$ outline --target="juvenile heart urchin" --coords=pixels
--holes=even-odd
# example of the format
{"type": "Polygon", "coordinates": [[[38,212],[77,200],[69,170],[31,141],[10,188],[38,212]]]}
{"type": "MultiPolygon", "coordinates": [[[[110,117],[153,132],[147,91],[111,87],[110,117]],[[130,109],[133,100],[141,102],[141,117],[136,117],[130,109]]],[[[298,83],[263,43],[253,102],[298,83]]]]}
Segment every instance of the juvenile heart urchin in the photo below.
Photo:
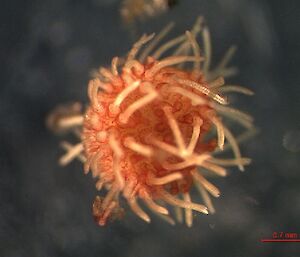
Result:
{"type": "Polygon", "coordinates": [[[86,173],[90,170],[97,180],[96,187],[108,191],[104,197],[97,197],[93,206],[93,214],[99,225],[104,225],[108,220],[120,217],[122,212],[119,201],[120,197],[125,198],[134,213],[147,222],[151,219],[138,203],[139,199],[152,211],[173,225],[174,221],[170,216],[166,204],[175,206],[177,219],[181,220],[181,209],[184,209],[186,224],[192,226],[192,210],[204,213],[215,212],[208,193],[218,198],[220,191],[205,178],[211,173],[220,176],[226,176],[225,166],[238,166],[241,170],[251,160],[241,157],[237,141],[229,129],[224,124],[224,117],[237,121],[248,130],[252,128],[252,117],[228,105],[227,99],[222,95],[229,92],[236,92],[252,95],[251,91],[240,86],[224,85],[224,77],[233,73],[235,69],[226,67],[234,48],[230,48],[216,69],[210,71],[210,38],[208,30],[200,17],[192,30],[158,47],[159,42],[172,26],[167,27],[157,35],[143,36],[133,46],[125,58],[113,57],[110,69],[100,68],[88,85],[89,105],[83,117],[79,112],[73,111],[67,115],[52,115],[51,125],[57,128],[75,128],[82,142],[74,146],[62,143],[67,152],[60,161],[64,164],[77,157],[83,161],[86,173]],[[205,205],[194,203],[191,199],[190,189],[195,185],[200,192],[205,205]],[[231,159],[221,159],[213,156],[225,148],[231,148],[235,156],[231,159]],[[200,33],[203,43],[203,49],[197,44],[196,37],[200,33]],[[82,128],[79,132],[78,126],[82,128]]]}

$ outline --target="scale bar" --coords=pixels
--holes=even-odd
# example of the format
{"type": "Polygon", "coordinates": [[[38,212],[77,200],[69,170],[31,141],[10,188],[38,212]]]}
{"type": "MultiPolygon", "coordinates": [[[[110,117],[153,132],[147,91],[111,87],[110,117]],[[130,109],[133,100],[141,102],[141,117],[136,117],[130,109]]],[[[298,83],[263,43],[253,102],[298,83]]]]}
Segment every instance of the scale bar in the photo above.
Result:
{"type": "Polygon", "coordinates": [[[300,239],[261,239],[261,242],[300,242],[300,239]]]}

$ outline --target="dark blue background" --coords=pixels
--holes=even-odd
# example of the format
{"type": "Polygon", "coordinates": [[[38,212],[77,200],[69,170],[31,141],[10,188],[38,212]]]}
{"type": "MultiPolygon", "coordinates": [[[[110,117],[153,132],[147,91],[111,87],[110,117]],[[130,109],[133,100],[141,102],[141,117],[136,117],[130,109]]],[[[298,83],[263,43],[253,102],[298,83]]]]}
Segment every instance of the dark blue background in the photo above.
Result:
{"type": "Polygon", "coordinates": [[[109,64],[112,56],[123,55],[135,41],[130,32],[122,26],[119,14],[120,1],[96,0],[44,0],[40,1],[1,1],[0,16],[0,58],[1,62],[0,109],[0,256],[7,257],[66,256],[79,257],[100,256],[145,257],[214,256],[242,257],[265,256],[300,256],[300,244],[262,244],[259,239],[271,236],[273,231],[300,232],[299,222],[300,212],[300,159],[299,142],[300,138],[299,31],[299,1],[295,0],[183,0],[171,11],[157,18],[137,24],[138,33],[158,31],[170,21],[176,21],[176,28],[168,37],[174,36],[191,27],[198,15],[204,15],[211,30],[213,47],[213,60],[217,61],[231,44],[238,45],[238,51],[232,62],[241,70],[230,82],[248,86],[256,92],[256,96],[235,98],[235,104],[255,117],[260,134],[242,146],[243,154],[254,159],[244,174],[233,168],[230,177],[216,181],[223,194],[215,202],[217,214],[208,216],[200,215],[195,216],[193,228],[189,229],[182,225],[172,227],[155,218],[150,225],[144,223],[128,211],[123,221],[101,228],[96,226],[91,215],[91,205],[96,193],[91,175],[84,176],[82,166],[78,161],[65,168],[58,167],[57,160],[63,151],[57,147],[59,140],[45,128],[45,118],[50,110],[58,104],[78,100],[87,102],[86,87],[91,68],[109,64]]]}

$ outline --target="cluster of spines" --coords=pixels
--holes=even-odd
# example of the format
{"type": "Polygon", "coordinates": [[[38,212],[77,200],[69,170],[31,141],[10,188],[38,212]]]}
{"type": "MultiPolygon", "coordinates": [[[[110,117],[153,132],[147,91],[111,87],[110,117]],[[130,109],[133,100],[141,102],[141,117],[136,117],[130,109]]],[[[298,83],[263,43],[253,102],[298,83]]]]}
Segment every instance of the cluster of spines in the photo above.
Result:
{"type": "MultiPolygon", "coordinates": [[[[180,94],[190,100],[193,105],[207,104],[221,114],[238,121],[247,128],[252,128],[252,117],[236,109],[224,105],[228,104],[226,99],[219,94],[226,92],[238,92],[250,95],[251,91],[242,87],[233,85],[224,85],[223,76],[229,75],[235,70],[226,66],[233,53],[232,47],[214,71],[209,71],[211,53],[208,27],[202,27],[202,18],[199,18],[191,32],[187,31],[185,35],[173,39],[158,48],[151,56],[155,59],[159,59],[166,51],[175,46],[179,45],[173,56],[157,61],[151,68],[145,71],[143,63],[162,38],[171,28],[173,24],[166,27],[162,32],[157,35],[144,36],[136,43],[128,54],[123,67],[121,77],[118,70],[119,60],[116,56],[112,61],[111,70],[100,68],[98,77],[89,82],[88,93],[92,107],[100,115],[106,111],[101,104],[98,97],[99,91],[103,91],[110,94],[117,88],[120,92],[108,108],[109,114],[118,117],[120,123],[126,124],[133,113],[160,96],[159,93],[150,84],[134,79],[135,75],[144,74],[145,78],[151,79],[157,72],[166,67],[173,65],[180,65],[187,62],[194,62],[193,73],[197,76],[203,73],[209,82],[206,86],[193,81],[174,77],[172,81],[196,90],[207,97],[202,97],[182,87],[172,86],[165,89],[180,94]],[[119,107],[126,97],[135,90],[140,90],[145,96],[128,106],[126,110],[121,113],[119,107]],[[202,33],[204,44],[204,60],[200,55],[200,48],[195,38],[200,31],[202,33]],[[141,53],[138,61],[136,57],[141,47],[149,41],[148,47],[141,53]],[[195,55],[191,56],[185,55],[191,49],[195,55]]],[[[174,137],[177,146],[170,145],[155,138],[150,139],[153,145],[159,149],[182,159],[182,162],[174,164],[165,162],[161,165],[172,173],[162,177],[149,177],[147,182],[151,185],[164,185],[174,181],[182,179],[182,174],[175,171],[193,166],[200,166],[220,176],[226,176],[226,170],[222,166],[237,165],[242,171],[244,165],[248,164],[251,160],[241,157],[237,141],[229,130],[216,115],[210,116],[210,121],[215,125],[217,133],[217,139],[219,150],[223,150],[226,138],[235,155],[235,159],[217,159],[207,154],[195,155],[194,150],[200,134],[202,122],[201,118],[196,116],[193,119],[193,131],[191,139],[187,147],[178,125],[168,106],[163,106],[162,108],[174,137]]],[[[113,153],[113,164],[114,178],[113,182],[101,178],[101,174],[99,170],[100,179],[97,184],[98,190],[106,184],[108,192],[102,203],[101,208],[103,214],[100,224],[104,224],[111,211],[118,205],[119,193],[123,191],[123,195],[127,200],[132,210],[145,221],[149,222],[150,218],[141,208],[138,204],[134,193],[138,190],[135,183],[126,185],[120,169],[120,162],[124,153],[114,133],[109,133],[105,131],[100,131],[97,138],[101,141],[107,141],[113,153]]],[[[185,209],[186,223],[190,226],[192,222],[191,210],[208,213],[207,208],[203,205],[192,203],[189,193],[183,193],[183,199],[176,198],[162,187],[157,193],[160,199],[172,205],[185,209]]],[[[214,210],[207,192],[218,198],[220,191],[213,185],[195,168],[191,172],[194,182],[199,190],[210,212],[214,210]]],[[[68,151],[61,159],[61,164],[65,164],[76,157],[85,162],[85,170],[88,171],[92,162],[96,162],[101,154],[93,156],[92,160],[86,160],[82,155],[83,147],[82,143],[72,146],[64,142],[63,147],[68,151]]],[[[154,153],[153,148],[135,141],[133,137],[126,137],[123,142],[126,148],[146,157],[152,157],[154,153]]],[[[147,206],[156,213],[162,215],[167,215],[168,211],[165,207],[156,203],[148,192],[144,190],[143,199],[147,206]]],[[[82,118],[74,119],[74,123],[63,120],[70,125],[82,125],[82,118]]],[[[162,216],[171,223],[174,223],[169,216],[162,216]]]]}

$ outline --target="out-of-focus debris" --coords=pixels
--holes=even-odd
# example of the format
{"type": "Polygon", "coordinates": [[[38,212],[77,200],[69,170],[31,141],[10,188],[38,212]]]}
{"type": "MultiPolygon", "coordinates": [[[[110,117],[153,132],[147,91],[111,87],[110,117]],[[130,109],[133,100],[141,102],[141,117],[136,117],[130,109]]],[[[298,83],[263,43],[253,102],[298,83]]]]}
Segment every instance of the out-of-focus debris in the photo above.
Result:
{"type": "Polygon", "coordinates": [[[283,145],[285,148],[287,150],[295,153],[300,151],[300,130],[290,130],[286,132],[283,137],[283,145]]]}
{"type": "Polygon", "coordinates": [[[133,25],[136,21],[137,20],[142,20],[153,17],[157,16],[169,10],[173,7],[178,3],[178,0],[124,0],[121,5],[120,12],[123,22],[128,25],[133,25]]]}
{"type": "Polygon", "coordinates": [[[258,200],[253,197],[249,196],[244,196],[244,201],[249,204],[252,205],[256,206],[260,205],[258,201],[258,200]]]}

